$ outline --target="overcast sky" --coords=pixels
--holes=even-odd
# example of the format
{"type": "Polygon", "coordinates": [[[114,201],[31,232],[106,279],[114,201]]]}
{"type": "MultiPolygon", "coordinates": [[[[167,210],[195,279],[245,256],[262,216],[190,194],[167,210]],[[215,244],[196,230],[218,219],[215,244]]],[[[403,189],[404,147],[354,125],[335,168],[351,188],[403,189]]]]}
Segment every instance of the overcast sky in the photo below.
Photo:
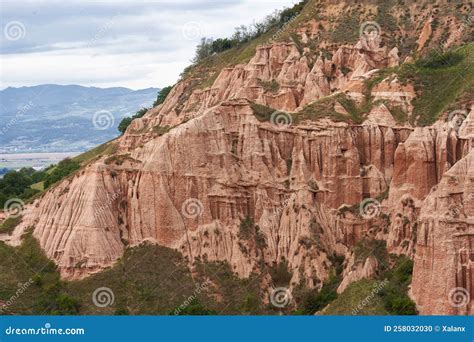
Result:
{"type": "Polygon", "coordinates": [[[197,44],[202,36],[218,38],[230,36],[239,24],[249,25],[255,20],[259,21],[276,9],[292,6],[297,0],[237,0],[113,1],[0,1],[0,11],[2,31],[1,40],[0,70],[1,74],[0,88],[52,83],[57,84],[76,84],[102,87],[123,86],[135,89],[151,87],[163,87],[175,83],[181,71],[189,64],[197,44]]]}

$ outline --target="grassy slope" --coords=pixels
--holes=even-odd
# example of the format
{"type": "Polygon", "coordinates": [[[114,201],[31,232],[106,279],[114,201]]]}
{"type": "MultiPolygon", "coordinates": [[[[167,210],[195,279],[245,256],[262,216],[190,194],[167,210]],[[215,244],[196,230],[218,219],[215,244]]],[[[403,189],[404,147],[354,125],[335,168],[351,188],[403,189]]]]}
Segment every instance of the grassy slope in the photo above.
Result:
{"type": "Polygon", "coordinates": [[[416,88],[421,94],[413,101],[414,109],[414,115],[419,125],[430,125],[445,111],[451,108],[455,110],[459,99],[474,100],[473,94],[474,80],[474,44],[469,44],[455,50],[451,53],[441,55],[437,55],[433,58],[427,58],[412,65],[404,66],[408,70],[403,70],[404,76],[413,78],[415,83],[416,88]],[[452,61],[448,57],[452,55],[455,57],[452,61]]]}
{"type": "Polygon", "coordinates": [[[18,289],[18,283],[25,283],[32,279],[32,283],[9,308],[6,314],[96,314],[101,315],[123,313],[168,315],[194,294],[202,305],[213,310],[216,314],[263,313],[272,313],[261,305],[259,290],[260,278],[238,279],[226,263],[199,263],[193,279],[184,259],[177,251],[154,245],[145,245],[129,249],[114,267],[80,281],[67,282],[61,281],[55,266],[45,255],[31,234],[26,234],[22,246],[15,248],[0,242],[0,300],[5,302],[14,295],[18,289]],[[96,307],[92,301],[92,294],[98,287],[108,287],[113,291],[115,299],[112,305],[102,308],[96,307]],[[204,292],[197,294],[195,288],[209,278],[213,284],[207,287],[209,295],[204,292]]]}
{"type": "Polygon", "coordinates": [[[5,233],[11,234],[17,225],[21,223],[22,217],[20,216],[18,217],[10,217],[5,220],[0,226],[0,234],[5,233]]]}
{"type": "Polygon", "coordinates": [[[375,280],[363,279],[349,285],[344,292],[339,295],[334,301],[330,303],[323,313],[325,315],[349,315],[353,313],[364,300],[366,300],[367,305],[361,305],[361,309],[357,311],[357,315],[385,315],[389,314],[385,308],[381,297],[377,295],[372,296],[373,293],[378,293],[376,289],[378,284],[375,280]]]}

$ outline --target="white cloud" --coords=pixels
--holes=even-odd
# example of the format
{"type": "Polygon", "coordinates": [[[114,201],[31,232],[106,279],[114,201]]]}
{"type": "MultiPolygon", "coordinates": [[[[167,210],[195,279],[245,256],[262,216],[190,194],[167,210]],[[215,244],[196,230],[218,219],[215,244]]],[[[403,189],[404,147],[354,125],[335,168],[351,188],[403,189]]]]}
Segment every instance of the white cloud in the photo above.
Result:
{"type": "Polygon", "coordinates": [[[17,41],[8,41],[2,36],[1,73],[0,87],[32,85],[45,83],[68,84],[78,84],[90,86],[124,86],[132,88],[161,87],[174,83],[183,69],[188,65],[201,36],[214,37],[226,37],[231,35],[235,27],[241,24],[250,24],[255,20],[260,20],[276,9],[292,5],[294,0],[250,1],[216,1],[181,1],[175,2],[153,1],[125,2],[105,2],[95,3],[75,1],[68,7],[56,2],[11,2],[1,11],[2,23],[11,20],[21,21],[26,29],[25,39],[17,41]],[[183,27],[191,28],[191,34],[183,35],[183,27]],[[196,27],[199,34],[193,34],[196,27]]]}

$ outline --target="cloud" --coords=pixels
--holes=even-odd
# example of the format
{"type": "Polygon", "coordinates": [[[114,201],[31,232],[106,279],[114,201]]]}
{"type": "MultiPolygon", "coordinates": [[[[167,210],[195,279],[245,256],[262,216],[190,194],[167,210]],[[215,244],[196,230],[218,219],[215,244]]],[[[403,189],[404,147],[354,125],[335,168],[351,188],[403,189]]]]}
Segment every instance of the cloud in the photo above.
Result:
{"type": "Polygon", "coordinates": [[[249,0],[222,0],[138,1],[103,1],[97,2],[75,1],[62,2],[56,1],[2,1],[2,32],[9,22],[20,22],[24,28],[24,38],[16,40],[9,39],[5,33],[0,37],[2,76],[0,87],[32,85],[45,83],[74,84],[101,86],[125,86],[133,88],[162,87],[174,83],[185,66],[187,66],[201,37],[229,37],[236,26],[243,24],[249,25],[255,20],[260,20],[275,10],[293,4],[294,0],[253,1],[249,0]]]}

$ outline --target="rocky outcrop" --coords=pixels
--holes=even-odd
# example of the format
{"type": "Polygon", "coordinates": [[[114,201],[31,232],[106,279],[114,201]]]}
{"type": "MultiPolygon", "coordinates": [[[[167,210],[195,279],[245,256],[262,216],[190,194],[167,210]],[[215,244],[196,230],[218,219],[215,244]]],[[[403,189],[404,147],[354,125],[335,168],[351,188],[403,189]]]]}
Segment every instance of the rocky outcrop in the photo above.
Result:
{"type": "Polygon", "coordinates": [[[415,264],[413,277],[412,294],[424,314],[474,314],[473,298],[474,292],[474,150],[467,155],[442,176],[440,183],[431,192],[422,205],[416,242],[415,264]]]}
{"type": "MultiPolygon", "coordinates": [[[[316,52],[292,42],[260,45],[249,61],[223,68],[205,82],[193,76],[175,84],[164,103],[132,122],[126,133],[115,142],[117,149],[112,155],[98,158],[48,191],[26,208],[22,222],[11,236],[2,238],[12,244],[19,244],[23,232],[30,228],[49,257],[56,262],[64,279],[79,279],[112,266],[127,248],[147,241],[179,250],[187,259],[191,267],[196,260],[225,261],[243,278],[284,261],[292,272],[291,287],[304,282],[308,287],[320,288],[331,272],[334,254],[346,256],[340,293],[352,282],[375,275],[379,265],[374,256],[355,261],[354,246],[364,238],[386,240],[389,252],[408,255],[415,260],[412,293],[421,313],[472,313],[473,209],[473,113],[458,128],[441,121],[429,127],[416,127],[398,122],[392,112],[396,107],[411,118],[415,88],[391,75],[369,87],[365,84],[379,69],[399,65],[400,50],[383,45],[381,35],[363,35],[356,44],[323,44],[316,52]],[[255,103],[283,111],[290,124],[282,126],[270,118],[256,116],[255,103]],[[331,111],[342,117],[339,123],[326,118],[310,106],[321,100],[333,100],[331,111]],[[466,289],[469,299],[463,306],[453,306],[449,298],[454,287],[466,289]],[[371,104],[360,120],[354,120],[351,106],[371,104]],[[313,120],[302,119],[302,108],[319,118],[313,120]],[[369,200],[370,208],[365,213],[364,200],[369,200]]],[[[305,43],[310,43],[329,23],[310,22],[296,31],[305,43]]],[[[427,29],[423,29],[419,49],[429,44],[427,29]]],[[[330,10],[336,14],[345,6],[333,1],[330,10]]]]}

